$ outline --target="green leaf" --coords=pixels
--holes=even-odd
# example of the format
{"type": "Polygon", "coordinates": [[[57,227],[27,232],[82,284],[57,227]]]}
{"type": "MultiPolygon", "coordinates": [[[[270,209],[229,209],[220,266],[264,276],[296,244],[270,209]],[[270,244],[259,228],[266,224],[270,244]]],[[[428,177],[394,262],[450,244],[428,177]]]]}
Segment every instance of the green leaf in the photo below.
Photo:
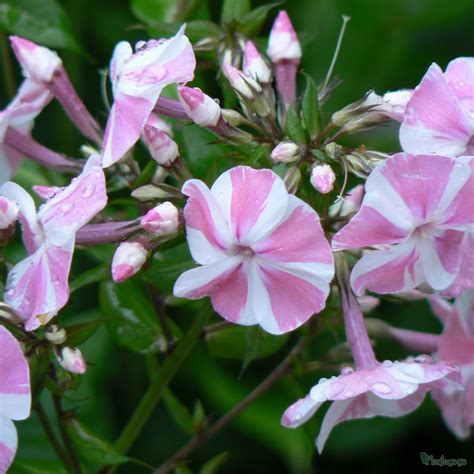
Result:
{"type": "Polygon", "coordinates": [[[212,458],[203,465],[200,470],[200,474],[216,474],[221,466],[226,462],[229,457],[229,452],[224,452],[219,454],[212,458]]]}
{"type": "Polygon", "coordinates": [[[82,53],[82,49],[77,42],[72,33],[69,20],[62,6],[55,0],[0,0],[0,27],[9,33],[27,38],[42,45],[59,48],[63,48],[82,53]]]}
{"type": "Polygon", "coordinates": [[[96,267],[86,271],[72,281],[70,285],[71,293],[87,285],[108,279],[110,276],[110,264],[103,264],[96,267]]]}
{"type": "Polygon", "coordinates": [[[298,144],[306,143],[306,136],[298,112],[297,112],[295,104],[294,104],[288,109],[286,117],[284,130],[289,139],[298,144]]]}
{"type": "Polygon", "coordinates": [[[200,400],[198,399],[195,403],[193,413],[193,425],[194,429],[196,432],[200,432],[204,427],[206,420],[206,416],[204,408],[200,400]]]}
{"type": "Polygon", "coordinates": [[[321,119],[317,88],[312,78],[307,74],[305,74],[307,82],[306,90],[305,91],[302,102],[302,114],[308,139],[313,140],[321,130],[321,119]]]}
{"type": "Polygon", "coordinates": [[[249,352],[252,352],[253,360],[264,358],[269,356],[278,351],[287,341],[289,335],[274,336],[266,333],[257,327],[231,326],[209,334],[206,338],[209,350],[212,355],[223,358],[240,360],[244,360],[249,356],[249,352]],[[258,345],[256,352],[251,349],[251,344],[258,345]]]}
{"type": "Polygon", "coordinates": [[[67,342],[68,346],[76,347],[80,345],[90,338],[104,321],[104,319],[99,319],[92,321],[73,325],[66,327],[67,338],[67,342]]]}
{"type": "Polygon", "coordinates": [[[97,464],[104,465],[115,465],[124,463],[128,461],[128,457],[120,453],[108,442],[102,439],[94,433],[81,422],[73,417],[67,417],[64,421],[66,430],[81,459],[97,464]]]}
{"type": "Polygon", "coordinates": [[[166,345],[157,320],[154,309],[147,294],[137,281],[129,280],[119,284],[111,282],[102,282],[100,290],[100,304],[103,314],[109,318],[107,325],[116,343],[141,354],[149,354],[164,349],[166,345]]]}
{"type": "Polygon", "coordinates": [[[57,460],[35,460],[34,464],[30,461],[22,461],[17,459],[9,470],[9,474],[67,474],[67,472],[63,465],[61,461],[57,460]]]}
{"type": "Polygon", "coordinates": [[[168,387],[163,392],[163,399],[168,409],[169,413],[178,425],[185,433],[190,434],[194,434],[194,429],[193,418],[190,413],[186,406],[174,395],[168,387]]]}
{"type": "Polygon", "coordinates": [[[179,3],[175,0],[132,0],[131,5],[132,12],[134,13],[137,18],[147,24],[165,22],[173,22],[177,20],[178,8],[179,3]]]}
{"type": "Polygon", "coordinates": [[[250,0],[224,0],[221,16],[221,24],[226,25],[234,21],[239,21],[244,15],[250,11],[250,0]]]}
{"type": "Polygon", "coordinates": [[[241,18],[239,23],[238,30],[248,37],[254,36],[258,34],[264,23],[270,10],[282,4],[283,2],[274,3],[263,5],[247,13],[241,18]]]}

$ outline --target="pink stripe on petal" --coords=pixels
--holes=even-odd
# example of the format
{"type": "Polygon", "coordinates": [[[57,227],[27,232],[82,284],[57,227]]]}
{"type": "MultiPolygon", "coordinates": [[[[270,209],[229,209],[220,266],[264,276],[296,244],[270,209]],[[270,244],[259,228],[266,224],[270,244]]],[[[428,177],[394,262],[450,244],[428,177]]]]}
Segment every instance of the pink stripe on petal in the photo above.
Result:
{"type": "Polygon", "coordinates": [[[260,256],[273,261],[284,262],[315,262],[329,264],[333,264],[333,259],[331,249],[328,242],[325,237],[317,214],[312,208],[295,196],[290,195],[287,213],[278,227],[252,247],[255,252],[260,256]]]}
{"type": "Polygon", "coordinates": [[[406,244],[400,244],[387,251],[372,251],[362,257],[353,268],[351,276],[351,284],[354,291],[358,296],[362,295],[366,289],[374,292],[383,294],[390,293],[396,293],[412,289],[420,283],[418,274],[419,270],[418,265],[420,257],[418,252],[411,243],[406,244]]]}
{"type": "Polygon", "coordinates": [[[5,474],[12,463],[16,453],[18,441],[16,429],[11,420],[1,415],[0,416],[0,474],[5,474]]]}
{"type": "Polygon", "coordinates": [[[270,298],[271,307],[273,314],[262,315],[259,321],[263,327],[262,319],[269,318],[274,318],[281,333],[292,331],[306,322],[314,313],[320,312],[325,307],[326,296],[322,290],[309,282],[289,273],[282,271],[260,264],[259,269],[260,275],[270,298]]]}
{"type": "Polygon", "coordinates": [[[453,274],[457,273],[460,267],[461,259],[461,251],[460,246],[465,234],[463,232],[455,231],[445,231],[440,235],[434,237],[434,246],[442,264],[446,271],[453,274]]]}
{"type": "Polygon", "coordinates": [[[461,58],[457,58],[449,63],[444,75],[450,87],[461,104],[467,110],[474,116],[474,58],[470,57],[465,57],[461,58]]]}

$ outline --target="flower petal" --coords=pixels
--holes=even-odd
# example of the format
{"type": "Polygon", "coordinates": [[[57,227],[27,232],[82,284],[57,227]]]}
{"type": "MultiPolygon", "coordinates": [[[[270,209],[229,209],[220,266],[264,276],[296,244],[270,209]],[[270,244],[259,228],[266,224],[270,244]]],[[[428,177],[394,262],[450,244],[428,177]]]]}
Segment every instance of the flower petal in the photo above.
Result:
{"type": "Polygon", "coordinates": [[[410,153],[418,154],[422,153],[455,156],[466,154],[467,146],[473,135],[474,127],[450,87],[439,66],[432,64],[417,88],[407,106],[407,111],[400,129],[400,140],[403,150],[410,153]]]}
{"type": "Polygon", "coordinates": [[[5,474],[8,470],[14,459],[17,449],[18,440],[16,428],[10,419],[1,415],[0,416],[0,473],[5,474]]]}
{"type": "Polygon", "coordinates": [[[323,403],[318,403],[314,402],[310,396],[306,396],[292,404],[289,408],[286,409],[283,415],[281,420],[281,424],[287,428],[294,428],[298,427],[310,419],[314,415],[321,405],[323,403]]]}
{"type": "Polygon", "coordinates": [[[450,87],[461,104],[464,107],[474,116],[474,57],[462,57],[451,61],[448,65],[444,75],[450,87]]]}

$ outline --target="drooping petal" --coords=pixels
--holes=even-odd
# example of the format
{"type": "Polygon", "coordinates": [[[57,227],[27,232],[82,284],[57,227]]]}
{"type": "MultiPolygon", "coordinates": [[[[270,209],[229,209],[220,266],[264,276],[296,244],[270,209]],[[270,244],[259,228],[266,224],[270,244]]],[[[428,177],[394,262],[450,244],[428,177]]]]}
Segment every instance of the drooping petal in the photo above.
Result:
{"type": "Polygon", "coordinates": [[[225,257],[233,242],[229,226],[222,212],[222,208],[221,203],[201,180],[189,180],[183,186],[182,191],[188,198],[184,211],[187,235],[189,247],[194,260],[201,264],[209,264],[225,257]]]}
{"type": "Polygon", "coordinates": [[[450,87],[461,104],[467,110],[474,116],[474,57],[462,57],[451,61],[448,65],[445,72],[445,76],[450,87]]]}
{"type": "Polygon", "coordinates": [[[71,263],[75,237],[60,247],[53,245],[44,244],[34,253],[14,266],[8,275],[4,298],[6,303],[13,307],[20,317],[25,321],[27,330],[33,330],[46,323],[65,305],[69,297],[68,279],[71,263]]]}
{"type": "Polygon", "coordinates": [[[219,205],[237,241],[243,245],[252,245],[269,233],[278,225],[288,208],[288,193],[282,180],[270,170],[266,169],[257,170],[246,166],[237,166],[222,174],[212,186],[211,191],[219,205]]]}
{"type": "Polygon", "coordinates": [[[38,218],[46,236],[47,241],[54,245],[59,246],[63,245],[73,237],[79,228],[83,226],[105,207],[107,200],[105,178],[103,170],[98,166],[97,157],[92,156],[86,165],[82,173],[66,187],[60,190],[39,209],[38,218]]]}
{"type": "Polygon", "coordinates": [[[358,296],[362,295],[366,289],[367,290],[382,294],[391,293],[397,293],[410,290],[419,285],[422,281],[421,265],[419,261],[420,256],[412,240],[394,247],[392,249],[384,251],[373,251],[366,254],[357,262],[352,271],[351,276],[351,284],[354,291],[358,296]]]}
{"type": "MultiPolygon", "coordinates": [[[[1,349],[0,362],[0,415],[14,420],[22,420],[28,417],[30,413],[31,397],[28,364],[18,342],[9,332],[5,327],[0,326],[0,345],[1,349]]],[[[4,437],[0,435],[0,443],[4,437]]],[[[0,428],[3,426],[0,420],[0,428]]]]}
{"type": "Polygon", "coordinates": [[[309,420],[316,412],[318,410],[322,403],[317,403],[308,395],[292,404],[289,408],[286,409],[282,417],[281,422],[282,425],[288,428],[294,428],[298,427],[302,424],[309,420]]]}
{"type": "Polygon", "coordinates": [[[400,129],[400,141],[404,151],[415,154],[425,153],[430,154],[439,154],[451,156],[459,156],[465,154],[474,131],[474,125],[461,105],[438,65],[434,64],[430,67],[408,103],[405,118],[400,129]]]}

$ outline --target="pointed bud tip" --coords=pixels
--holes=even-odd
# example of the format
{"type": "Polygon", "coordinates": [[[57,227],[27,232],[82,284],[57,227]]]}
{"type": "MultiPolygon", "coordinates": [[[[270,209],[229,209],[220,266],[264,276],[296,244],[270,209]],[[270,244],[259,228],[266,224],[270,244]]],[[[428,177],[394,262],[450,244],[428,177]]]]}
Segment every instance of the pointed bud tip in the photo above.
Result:
{"type": "Polygon", "coordinates": [[[281,10],[277,16],[271,30],[269,40],[267,52],[273,63],[283,60],[290,60],[299,61],[302,55],[300,44],[290,19],[286,11],[281,10]]]}

